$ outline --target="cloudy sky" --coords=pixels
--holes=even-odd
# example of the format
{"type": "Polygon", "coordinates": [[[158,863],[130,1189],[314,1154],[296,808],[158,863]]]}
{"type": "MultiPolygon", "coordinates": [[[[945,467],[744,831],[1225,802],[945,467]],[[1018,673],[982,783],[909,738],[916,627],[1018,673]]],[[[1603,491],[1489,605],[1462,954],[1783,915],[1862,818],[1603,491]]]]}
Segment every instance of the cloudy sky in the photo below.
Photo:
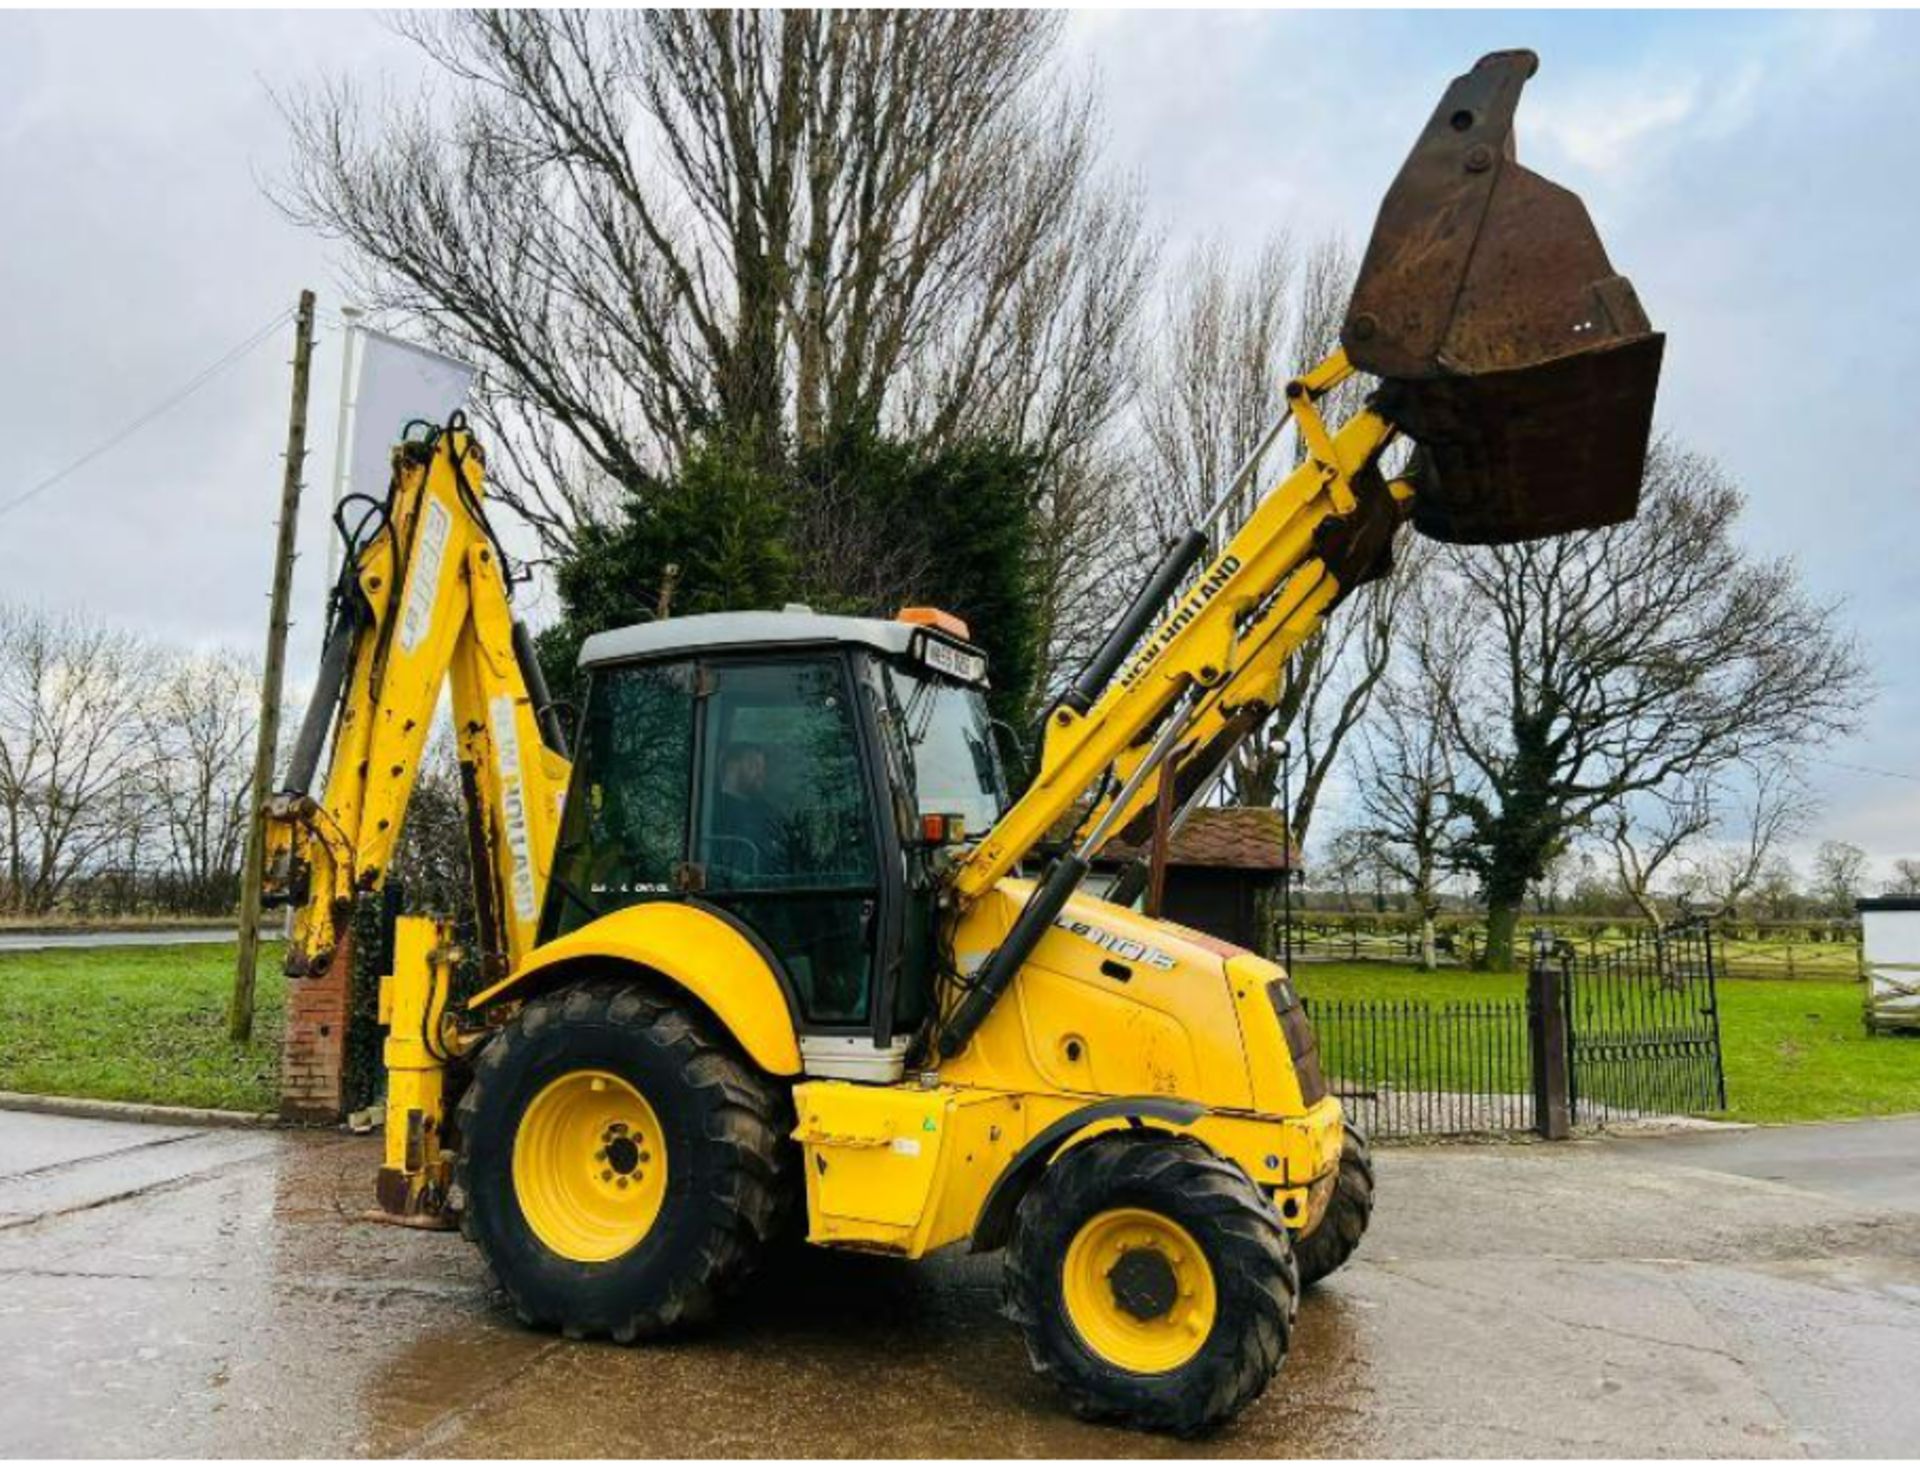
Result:
{"type": "MultiPolygon", "coordinates": [[[[1075,15],[1068,42],[1104,95],[1114,164],[1138,173],[1172,250],[1208,234],[1250,246],[1277,225],[1363,240],[1379,196],[1446,81],[1485,50],[1525,44],[1544,58],[1520,112],[1520,153],[1530,165],[1585,195],[1609,248],[1669,337],[1662,424],[1729,465],[1751,496],[1746,536],[1757,552],[1794,555],[1815,592],[1845,598],[1881,688],[1865,734],[1807,767],[1828,805],[1818,835],[1850,838],[1883,860],[1920,849],[1920,497],[1904,444],[1920,374],[1920,292],[1910,260],[1920,229],[1920,16],[1828,13],[1124,13],[1075,15]]],[[[326,482],[338,361],[338,260],[274,211],[260,187],[284,169],[286,137],[272,96],[329,73],[406,89],[420,77],[415,56],[371,15],[345,13],[0,15],[0,402],[0,597],[85,610],[180,642],[256,642],[267,583],[291,334],[284,328],[175,408],[15,510],[3,507],[168,397],[315,286],[322,302],[311,481],[326,482]]],[[[320,597],[321,522],[309,514],[295,659],[310,662],[320,597]]]]}

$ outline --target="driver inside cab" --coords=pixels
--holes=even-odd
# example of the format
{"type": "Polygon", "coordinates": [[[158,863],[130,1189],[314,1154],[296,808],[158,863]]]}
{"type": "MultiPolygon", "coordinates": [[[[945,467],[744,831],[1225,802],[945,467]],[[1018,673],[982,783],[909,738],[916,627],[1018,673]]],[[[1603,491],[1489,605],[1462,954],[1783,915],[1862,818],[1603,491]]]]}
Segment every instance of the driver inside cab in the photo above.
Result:
{"type": "Polygon", "coordinates": [[[763,876],[776,873],[781,840],[779,815],[767,795],[768,758],[766,749],[758,743],[739,741],[731,743],[721,753],[719,782],[710,831],[713,861],[740,874],[763,876]]]}

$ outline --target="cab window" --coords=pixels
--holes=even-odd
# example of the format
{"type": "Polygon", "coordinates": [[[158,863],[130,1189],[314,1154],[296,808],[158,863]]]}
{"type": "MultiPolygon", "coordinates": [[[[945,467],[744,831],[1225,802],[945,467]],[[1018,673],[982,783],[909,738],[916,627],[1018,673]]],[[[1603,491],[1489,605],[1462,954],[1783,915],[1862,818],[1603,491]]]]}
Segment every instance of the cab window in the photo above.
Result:
{"type": "Polygon", "coordinates": [[[850,684],[841,656],[825,655],[763,664],[716,661],[704,667],[694,859],[704,897],[738,914],[782,960],[810,1021],[831,1026],[864,1022],[869,1016],[870,973],[879,879],[871,803],[863,770],[850,684]]]}
{"type": "Polygon", "coordinates": [[[596,674],[579,740],[576,769],[562,821],[545,915],[543,939],[566,933],[611,910],[675,890],[685,852],[689,818],[693,742],[694,674],[691,665],[615,667],[596,674]]]}

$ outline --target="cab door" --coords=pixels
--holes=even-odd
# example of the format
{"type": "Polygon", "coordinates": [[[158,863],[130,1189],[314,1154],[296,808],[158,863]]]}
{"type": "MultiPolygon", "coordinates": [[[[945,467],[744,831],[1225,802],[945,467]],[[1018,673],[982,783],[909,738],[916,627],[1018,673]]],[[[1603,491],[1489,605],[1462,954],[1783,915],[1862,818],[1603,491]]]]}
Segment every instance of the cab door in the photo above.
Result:
{"type": "Polygon", "coordinates": [[[809,1028],[856,1029],[870,1026],[881,884],[876,808],[848,666],[843,653],[824,651],[765,660],[717,658],[702,663],[696,723],[695,796],[688,885],[704,899],[738,916],[769,948],[785,969],[809,1028]]]}

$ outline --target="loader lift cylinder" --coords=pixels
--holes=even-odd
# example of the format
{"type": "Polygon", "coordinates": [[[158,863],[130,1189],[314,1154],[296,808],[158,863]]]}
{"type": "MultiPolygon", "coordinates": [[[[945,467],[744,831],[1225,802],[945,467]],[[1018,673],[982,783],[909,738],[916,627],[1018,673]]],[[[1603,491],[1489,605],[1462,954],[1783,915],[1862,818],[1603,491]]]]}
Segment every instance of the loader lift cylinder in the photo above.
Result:
{"type": "Polygon", "coordinates": [[[1140,639],[1159,618],[1162,608],[1175,592],[1188,572],[1204,557],[1208,547],[1208,535],[1196,527],[1170,545],[1155,570],[1062,699],[1062,704],[1083,715],[1089,710],[1140,639]]]}
{"type": "Polygon", "coordinates": [[[514,654],[527,690],[543,740],[550,749],[562,756],[569,756],[566,731],[548,688],[533,639],[524,622],[517,619],[512,624],[511,638],[514,654]]]}

